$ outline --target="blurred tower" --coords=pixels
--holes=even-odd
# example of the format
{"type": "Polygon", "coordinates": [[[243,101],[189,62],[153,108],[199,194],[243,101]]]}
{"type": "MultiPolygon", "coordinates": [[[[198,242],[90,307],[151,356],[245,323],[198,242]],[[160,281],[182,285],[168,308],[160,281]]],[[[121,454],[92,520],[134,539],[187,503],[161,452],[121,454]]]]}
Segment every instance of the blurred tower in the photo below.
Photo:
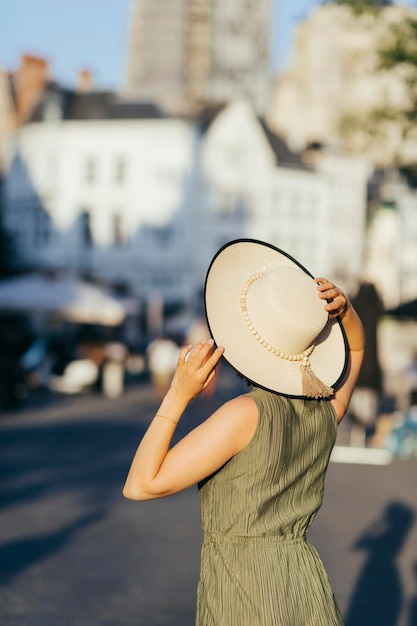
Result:
{"type": "Polygon", "coordinates": [[[127,78],[127,91],[131,96],[153,101],[172,114],[188,114],[196,112],[204,107],[221,105],[238,96],[244,95],[250,99],[259,113],[264,111],[268,94],[270,71],[271,0],[132,0],[127,78]]]}

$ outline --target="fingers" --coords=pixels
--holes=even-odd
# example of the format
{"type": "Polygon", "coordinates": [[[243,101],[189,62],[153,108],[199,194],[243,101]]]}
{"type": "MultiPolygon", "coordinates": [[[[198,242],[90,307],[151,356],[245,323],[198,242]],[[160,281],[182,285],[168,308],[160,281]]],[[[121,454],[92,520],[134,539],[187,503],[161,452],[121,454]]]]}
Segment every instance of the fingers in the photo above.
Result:
{"type": "Polygon", "coordinates": [[[320,298],[327,301],[324,308],[329,314],[330,319],[331,318],[338,316],[346,309],[347,303],[347,299],[343,291],[327,279],[322,277],[314,279],[317,284],[318,294],[320,298]]]}
{"type": "Polygon", "coordinates": [[[315,281],[317,283],[317,287],[319,295],[322,299],[329,299],[337,295],[340,290],[332,283],[328,279],[324,278],[316,278],[315,281]]]}
{"type": "Polygon", "coordinates": [[[190,345],[184,347],[181,351],[179,358],[179,363],[184,363],[189,362],[190,366],[195,366],[200,367],[204,365],[208,370],[212,369],[216,364],[225,350],[221,347],[217,347],[213,352],[214,342],[213,338],[196,344],[194,347],[190,345]]]}
{"type": "Polygon", "coordinates": [[[207,388],[214,378],[215,376],[215,369],[213,368],[210,373],[205,382],[203,386],[203,390],[207,388]]]}
{"type": "Polygon", "coordinates": [[[220,359],[224,352],[224,348],[220,346],[217,346],[207,360],[205,364],[208,369],[210,370],[215,369],[214,368],[220,359]]]}
{"type": "Polygon", "coordinates": [[[179,363],[184,362],[186,362],[190,354],[193,347],[191,344],[183,347],[182,348],[179,355],[178,360],[179,363]]]}
{"type": "Polygon", "coordinates": [[[186,351],[186,356],[183,360],[193,362],[203,361],[211,350],[214,344],[213,338],[209,340],[200,342],[194,346],[187,346],[186,351]]]}
{"type": "Polygon", "coordinates": [[[324,278],[318,278],[314,280],[317,284],[318,293],[320,298],[330,300],[342,294],[341,290],[328,280],[324,278]]]}
{"type": "Polygon", "coordinates": [[[206,388],[213,378],[215,374],[215,368],[224,351],[223,348],[214,346],[214,341],[211,339],[199,343],[194,346],[188,345],[183,347],[180,352],[177,365],[171,385],[172,392],[186,398],[187,402],[194,398],[206,388]]]}

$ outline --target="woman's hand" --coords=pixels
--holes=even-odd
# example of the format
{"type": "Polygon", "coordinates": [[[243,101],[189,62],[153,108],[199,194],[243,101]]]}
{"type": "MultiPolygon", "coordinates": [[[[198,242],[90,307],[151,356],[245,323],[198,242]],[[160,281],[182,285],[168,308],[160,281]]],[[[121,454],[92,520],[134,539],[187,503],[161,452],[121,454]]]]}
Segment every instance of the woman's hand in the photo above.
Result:
{"type": "Polygon", "coordinates": [[[214,348],[214,342],[211,338],[210,340],[199,342],[194,348],[190,345],[184,347],[181,351],[179,356],[177,365],[170,388],[170,393],[178,396],[187,402],[199,395],[210,383],[215,375],[215,368],[224,351],[222,347],[214,348]]]}
{"type": "Polygon", "coordinates": [[[332,319],[338,316],[342,318],[348,309],[349,304],[349,300],[342,290],[325,278],[316,278],[315,281],[318,286],[318,294],[320,298],[328,301],[324,308],[329,314],[329,318],[332,319]]]}
{"type": "Polygon", "coordinates": [[[365,338],[363,327],[360,319],[349,300],[343,291],[325,278],[316,278],[316,280],[319,298],[328,301],[324,308],[329,314],[329,318],[334,318],[338,316],[341,319],[349,349],[349,361],[342,380],[339,383],[335,391],[334,397],[331,401],[335,409],[338,422],[342,420],[347,411],[354,387],[357,380],[363,359],[365,338]]]}

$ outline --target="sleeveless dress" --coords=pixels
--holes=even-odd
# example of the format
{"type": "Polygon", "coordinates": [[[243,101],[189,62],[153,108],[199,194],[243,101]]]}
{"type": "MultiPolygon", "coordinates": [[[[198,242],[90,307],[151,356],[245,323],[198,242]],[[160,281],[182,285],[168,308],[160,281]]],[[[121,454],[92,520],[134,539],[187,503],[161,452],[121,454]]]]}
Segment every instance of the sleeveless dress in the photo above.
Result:
{"type": "Polygon", "coordinates": [[[316,550],[306,539],[306,533],[322,503],[325,475],[336,436],[337,422],[333,405],[328,401],[290,399],[256,388],[248,394],[258,406],[259,418],[255,433],[249,444],[212,476],[199,484],[202,526],[204,534],[197,597],[196,626],[344,626],[322,561],[316,550]]]}

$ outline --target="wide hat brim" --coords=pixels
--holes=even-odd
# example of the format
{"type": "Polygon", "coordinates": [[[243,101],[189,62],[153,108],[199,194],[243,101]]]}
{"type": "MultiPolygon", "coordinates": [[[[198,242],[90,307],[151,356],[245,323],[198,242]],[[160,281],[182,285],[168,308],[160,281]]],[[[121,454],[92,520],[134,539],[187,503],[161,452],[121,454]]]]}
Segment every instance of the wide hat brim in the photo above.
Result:
{"type": "MultiPolygon", "coordinates": [[[[219,250],[211,262],[207,273],[204,292],[206,317],[210,333],[216,344],[224,348],[224,358],[237,372],[257,386],[281,395],[294,398],[305,398],[302,385],[302,378],[299,363],[281,359],[264,348],[250,331],[243,317],[240,302],[242,288],[246,281],[257,272],[267,272],[280,267],[288,267],[295,268],[313,278],[310,272],[287,253],[270,244],[252,239],[238,239],[228,243],[219,250]]],[[[314,349],[310,357],[311,370],[326,385],[335,389],[346,371],[348,354],[346,336],[339,317],[328,321],[325,327],[316,339],[314,349]]]]}

